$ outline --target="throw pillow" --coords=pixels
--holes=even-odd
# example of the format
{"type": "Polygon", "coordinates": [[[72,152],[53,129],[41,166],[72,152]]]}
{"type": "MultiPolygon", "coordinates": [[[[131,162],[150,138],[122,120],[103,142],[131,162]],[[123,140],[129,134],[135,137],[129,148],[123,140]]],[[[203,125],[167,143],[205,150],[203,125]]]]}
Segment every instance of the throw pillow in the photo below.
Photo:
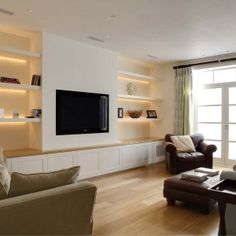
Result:
{"type": "Polygon", "coordinates": [[[78,178],[79,172],[80,167],[78,166],[48,173],[28,174],[23,174],[15,172],[12,173],[11,178],[11,183],[10,190],[8,196],[11,197],[35,192],[53,188],[65,185],[71,184],[76,182],[78,178]]]}
{"type": "Polygon", "coordinates": [[[196,151],[193,143],[190,136],[189,135],[185,135],[183,136],[171,136],[171,139],[174,145],[175,145],[178,152],[192,152],[196,151]]]}
{"type": "Polygon", "coordinates": [[[7,198],[7,195],[9,191],[10,187],[11,177],[5,165],[0,164],[0,199],[4,199],[7,198]]]}
{"type": "Polygon", "coordinates": [[[3,149],[0,145],[0,164],[5,165],[5,161],[3,153],[3,149]]]}

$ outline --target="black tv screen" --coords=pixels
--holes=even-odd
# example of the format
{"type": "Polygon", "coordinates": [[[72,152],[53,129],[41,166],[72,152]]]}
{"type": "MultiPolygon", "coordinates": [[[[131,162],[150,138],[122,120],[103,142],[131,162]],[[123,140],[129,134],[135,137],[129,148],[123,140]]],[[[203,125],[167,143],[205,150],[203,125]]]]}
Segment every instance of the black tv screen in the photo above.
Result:
{"type": "Polygon", "coordinates": [[[90,93],[74,91],[60,90],[56,90],[56,135],[82,134],[85,133],[96,133],[109,132],[109,95],[107,94],[90,93]]]}

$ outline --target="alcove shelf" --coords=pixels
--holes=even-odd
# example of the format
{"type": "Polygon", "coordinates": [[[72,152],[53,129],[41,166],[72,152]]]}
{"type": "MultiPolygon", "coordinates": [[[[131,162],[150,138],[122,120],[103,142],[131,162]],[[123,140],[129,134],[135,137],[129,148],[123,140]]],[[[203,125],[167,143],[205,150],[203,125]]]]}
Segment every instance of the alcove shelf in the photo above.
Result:
{"type": "Polygon", "coordinates": [[[124,123],[129,122],[135,123],[142,122],[157,122],[161,120],[161,118],[132,118],[126,117],[124,118],[118,118],[118,122],[124,123]]]}
{"type": "Polygon", "coordinates": [[[145,75],[137,73],[135,73],[127,71],[119,70],[118,73],[118,77],[121,76],[127,77],[130,78],[137,80],[144,80],[142,81],[149,80],[156,80],[157,78],[150,76],[145,75]]]}
{"type": "Polygon", "coordinates": [[[23,50],[18,49],[14,48],[0,47],[0,52],[12,54],[19,56],[27,57],[36,58],[40,58],[41,56],[41,54],[36,52],[34,52],[23,50]]]}
{"type": "Polygon", "coordinates": [[[144,96],[139,96],[129,95],[123,94],[119,94],[117,95],[118,99],[136,100],[140,100],[149,101],[161,101],[161,98],[155,98],[144,96]]]}
{"type": "Polygon", "coordinates": [[[22,84],[8,83],[4,83],[0,82],[0,88],[12,89],[16,89],[16,90],[20,89],[35,90],[39,90],[40,88],[40,86],[32,85],[22,84]]]}
{"type": "Polygon", "coordinates": [[[7,122],[7,123],[10,122],[14,123],[17,122],[40,122],[40,118],[0,118],[0,123],[4,122],[2,123],[7,122]]]}

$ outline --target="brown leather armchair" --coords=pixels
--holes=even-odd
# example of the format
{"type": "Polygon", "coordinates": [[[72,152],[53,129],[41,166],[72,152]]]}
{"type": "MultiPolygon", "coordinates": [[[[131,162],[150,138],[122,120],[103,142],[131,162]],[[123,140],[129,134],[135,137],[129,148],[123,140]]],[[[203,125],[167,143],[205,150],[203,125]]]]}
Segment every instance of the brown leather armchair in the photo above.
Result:
{"type": "Polygon", "coordinates": [[[191,135],[190,136],[192,140],[196,150],[196,152],[177,152],[176,148],[172,142],[170,137],[174,135],[170,134],[166,134],[165,139],[165,152],[166,166],[169,171],[173,174],[175,174],[196,168],[201,167],[212,168],[213,156],[213,151],[214,153],[217,149],[215,145],[210,144],[208,145],[205,141],[204,143],[204,138],[202,134],[198,133],[197,134],[191,135]]]}

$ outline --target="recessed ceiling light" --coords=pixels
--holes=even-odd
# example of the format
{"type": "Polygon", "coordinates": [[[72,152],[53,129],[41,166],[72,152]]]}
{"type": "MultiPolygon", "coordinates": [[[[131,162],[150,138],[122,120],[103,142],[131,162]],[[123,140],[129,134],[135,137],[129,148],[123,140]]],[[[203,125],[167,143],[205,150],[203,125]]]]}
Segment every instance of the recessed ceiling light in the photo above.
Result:
{"type": "Polygon", "coordinates": [[[29,9],[27,11],[29,15],[32,15],[32,11],[33,10],[29,9]]]}
{"type": "Polygon", "coordinates": [[[149,54],[146,56],[152,59],[157,59],[159,58],[153,55],[149,54]]]}
{"type": "Polygon", "coordinates": [[[12,15],[15,13],[8,10],[1,8],[0,9],[0,13],[2,13],[8,15],[12,15]]]}
{"type": "Polygon", "coordinates": [[[103,43],[106,41],[103,39],[92,36],[89,36],[88,39],[99,42],[103,43]]]}

